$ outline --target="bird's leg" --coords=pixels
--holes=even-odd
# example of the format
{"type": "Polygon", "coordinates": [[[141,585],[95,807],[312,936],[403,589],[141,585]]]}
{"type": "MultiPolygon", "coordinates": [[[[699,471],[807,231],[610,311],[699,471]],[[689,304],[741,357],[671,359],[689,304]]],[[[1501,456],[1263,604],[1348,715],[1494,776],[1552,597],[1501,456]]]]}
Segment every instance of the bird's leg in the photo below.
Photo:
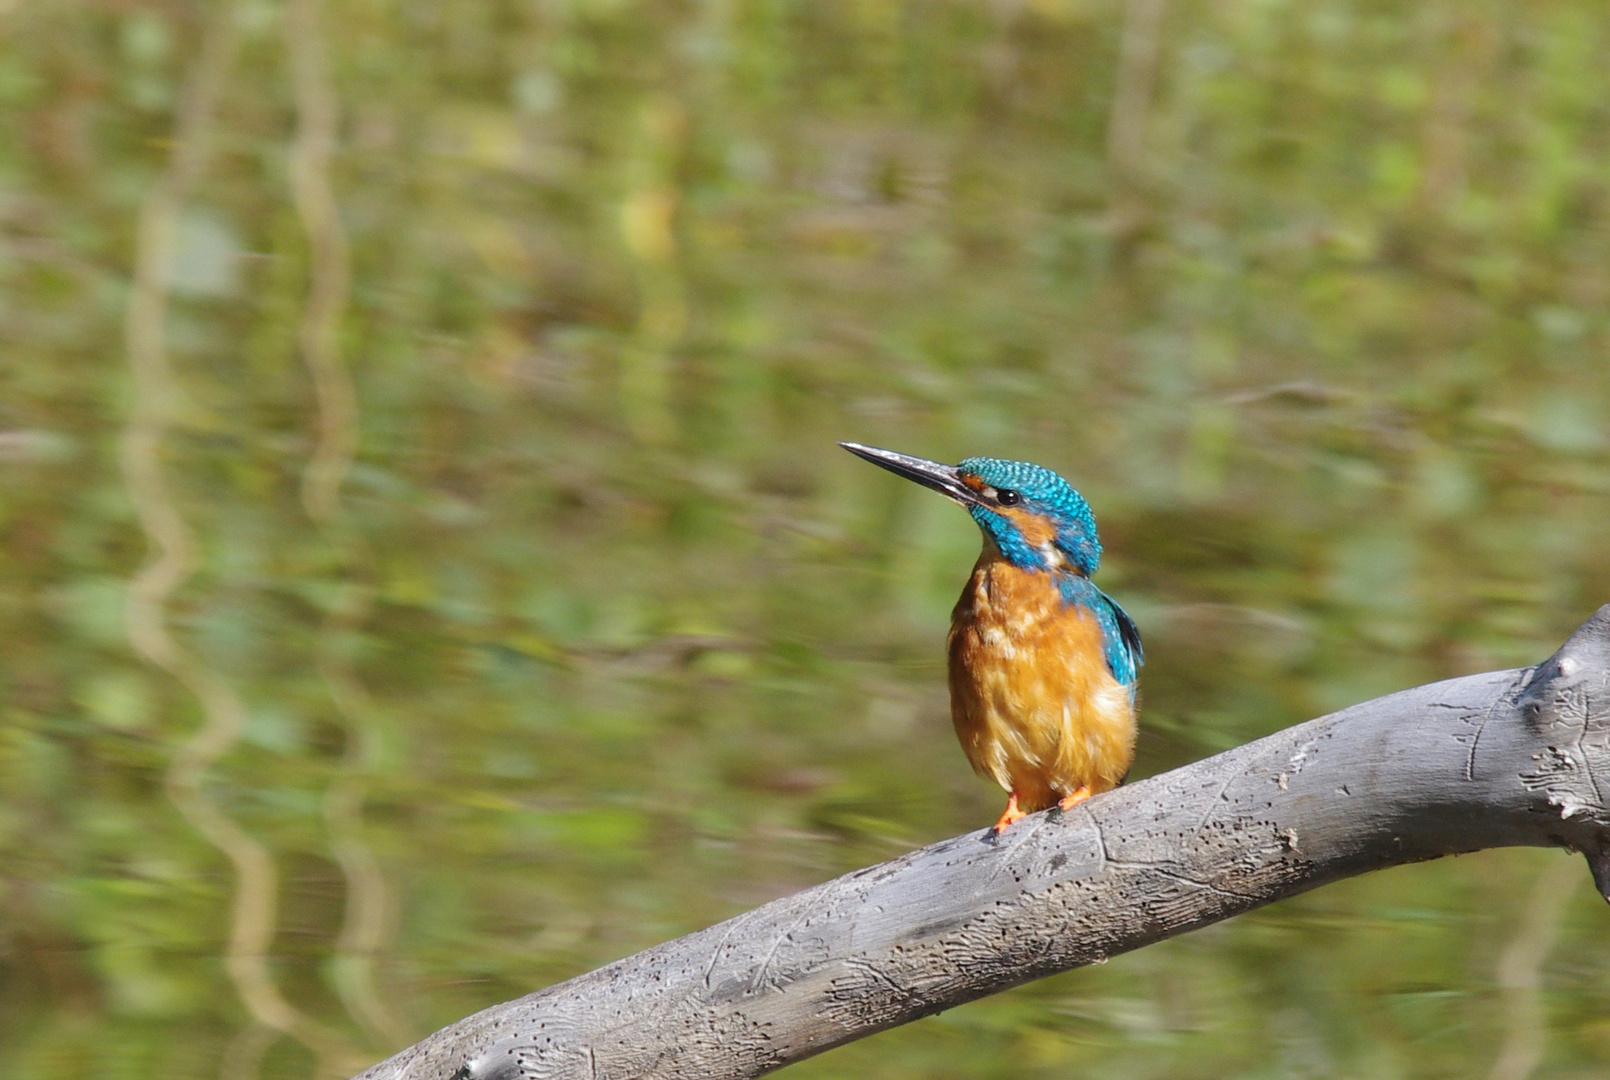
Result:
{"type": "Polygon", "coordinates": [[[1008,826],[1028,815],[1018,807],[1018,794],[1014,791],[1009,794],[1009,800],[1006,808],[1000,818],[991,829],[998,835],[1003,832],[1008,826]]]}
{"type": "Polygon", "coordinates": [[[1059,800],[1058,807],[1061,811],[1067,811],[1091,797],[1092,793],[1088,785],[1083,785],[1059,800]]]}

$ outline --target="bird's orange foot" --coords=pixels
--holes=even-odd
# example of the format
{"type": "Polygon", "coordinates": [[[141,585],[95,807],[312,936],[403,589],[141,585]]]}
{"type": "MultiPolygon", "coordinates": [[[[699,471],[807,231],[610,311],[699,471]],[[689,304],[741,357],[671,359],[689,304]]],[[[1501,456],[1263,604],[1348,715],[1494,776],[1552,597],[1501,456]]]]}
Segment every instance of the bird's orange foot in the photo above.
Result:
{"type": "Polygon", "coordinates": [[[1090,798],[1092,793],[1088,786],[1082,786],[1077,789],[1059,801],[1058,806],[1061,811],[1067,811],[1090,798]]]}
{"type": "Polygon", "coordinates": [[[993,832],[998,835],[1015,822],[1027,816],[1025,812],[1018,807],[1018,795],[1014,792],[1009,795],[1008,804],[1002,815],[992,828],[993,832]]]}

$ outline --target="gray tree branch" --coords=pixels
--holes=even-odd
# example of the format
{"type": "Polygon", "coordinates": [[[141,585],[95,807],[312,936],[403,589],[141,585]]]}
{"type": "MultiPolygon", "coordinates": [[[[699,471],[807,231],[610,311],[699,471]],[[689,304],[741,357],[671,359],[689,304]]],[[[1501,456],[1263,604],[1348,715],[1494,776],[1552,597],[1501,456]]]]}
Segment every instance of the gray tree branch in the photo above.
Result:
{"type": "Polygon", "coordinates": [[[1376,699],[1098,797],[1072,811],[1035,814],[996,839],[983,830],[947,840],[834,880],[453,1024],[362,1074],[360,1080],[512,1080],[516,1078],[737,1078],[757,1075],[847,1042],[1031,980],[1119,954],[1338,879],[1393,865],[1501,846],[1566,846],[1585,853],[1601,895],[1610,889],[1610,615],[1607,604],[1550,659],[1534,668],[1466,676],[1376,699]]]}

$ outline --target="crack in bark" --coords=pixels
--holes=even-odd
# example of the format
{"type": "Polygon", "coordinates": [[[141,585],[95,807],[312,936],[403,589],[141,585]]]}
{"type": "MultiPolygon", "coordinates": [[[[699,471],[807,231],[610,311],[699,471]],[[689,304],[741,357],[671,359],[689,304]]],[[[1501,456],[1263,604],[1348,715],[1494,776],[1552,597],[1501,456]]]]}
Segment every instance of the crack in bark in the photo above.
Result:
{"type": "Polygon", "coordinates": [[[781,945],[801,926],[807,917],[808,911],[802,910],[788,929],[775,940],[750,982],[749,989],[750,993],[757,992],[765,984],[766,976],[772,961],[781,945]]]}
{"type": "Polygon", "coordinates": [[[721,951],[725,946],[733,933],[744,921],[743,916],[728,921],[727,928],[712,953],[709,964],[705,971],[703,981],[706,988],[710,987],[712,974],[719,960],[721,951]]]}
{"type": "Polygon", "coordinates": [[[1169,870],[1158,864],[1146,861],[1135,862],[1131,861],[1110,860],[1108,864],[1119,869],[1125,869],[1145,873],[1155,873],[1166,878],[1209,891],[1221,896],[1242,900],[1255,898],[1253,894],[1248,894],[1222,888],[1175,871],[1169,870]]]}
{"type": "Polygon", "coordinates": [[[1474,782],[1475,778],[1474,766],[1478,745],[1482,734],[1498,705],[1512,697],[1512,689],[1515,683],[1510,683],[1511,692],[1494,698],[1471,737],[1466,759],[1465,780],[1474,782]]]}

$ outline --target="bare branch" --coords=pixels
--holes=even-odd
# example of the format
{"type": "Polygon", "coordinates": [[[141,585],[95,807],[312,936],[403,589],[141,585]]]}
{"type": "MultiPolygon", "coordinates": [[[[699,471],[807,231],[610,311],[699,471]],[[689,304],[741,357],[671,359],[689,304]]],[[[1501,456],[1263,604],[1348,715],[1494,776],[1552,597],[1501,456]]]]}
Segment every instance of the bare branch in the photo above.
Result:
{"type": "Polygon", "coordinates": [[[853,1040],[1021,983],[1116,955],[1335,880],[1392,865],[1500,846],[1565,846],[1585,852],[1602,895],[1610,885],[1610,706],[1610,606],[1604,607],[1541,666],[1453,679],[1380,698],[1103,795],[1070,812],[1033,815],[995,840],[983,829],[851,874],[456,1023],[362,1074],[360,1080],[514,1080],[518,1078],[748,1078],[853,1040]]]}

